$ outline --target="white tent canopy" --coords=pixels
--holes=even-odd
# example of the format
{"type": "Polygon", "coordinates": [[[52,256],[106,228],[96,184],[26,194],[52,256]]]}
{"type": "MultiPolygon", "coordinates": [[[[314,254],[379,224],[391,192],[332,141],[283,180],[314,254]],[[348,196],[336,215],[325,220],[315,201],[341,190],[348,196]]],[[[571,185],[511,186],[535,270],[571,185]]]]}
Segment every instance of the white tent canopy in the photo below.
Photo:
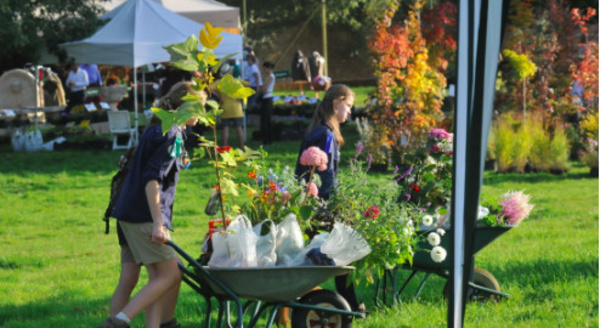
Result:
{"type": "MultiPolygon", "coordinates": [[[[60,44],[76,62],[121,66],[129,66],[134,68],[134,84],[137,86],[137,79],[136,68],[152,63],[170,61],[170,55],[163,47],[173,44],[183,42],[191,35],[198,35],[203,25],[175,13],[158,4],[152,0],[129,0],[118,8],[118,12],[109,22],[90,37],[79,41],[60,44]]],[[[223,57],[230,54],[235,54],[234,58],[241,59],[243,51],[242,35],[222,32],[223,39],[215,51],[216,57],[223,57]]],[[[138,126],[137,87],[134,90],[135,125],[138,126]]],[[[137,145],[137,134],[135,142],[137,145]]]]}
{"type": "MultiPolygon", "coordinates": [[[[203,25],[175,13],[158,4],[152,0],[129,0],[115,10],[119,10],[109,22],[90,37],[79,41],[65,43],[61,45],[77,62],[136,67],[152,63],[169,61],[170,57],[164,46],[185,41],[191,35],[198,35],[203,25]]],[[[235,59],[242,59],[243,45],[242,37],[236,34],[223,32],[223,39],[215,52],[218,57],[236,53],[235,59]]]]}
{"type": "MultiPolygon", "coordinates": [[[[211,0],[151,0],[159,4],[172,11],[202,24],[207,21],[214,26],[237,29],[240,25],[239,8],[228,6],[219,2],[211,0]]],[[[98,5],[111,12],[102,17],[104,18],[110,18],[118,12],[118,8],[128,1],[126,0],[114,0],[107,2],[103,2],[98,5]]]]}

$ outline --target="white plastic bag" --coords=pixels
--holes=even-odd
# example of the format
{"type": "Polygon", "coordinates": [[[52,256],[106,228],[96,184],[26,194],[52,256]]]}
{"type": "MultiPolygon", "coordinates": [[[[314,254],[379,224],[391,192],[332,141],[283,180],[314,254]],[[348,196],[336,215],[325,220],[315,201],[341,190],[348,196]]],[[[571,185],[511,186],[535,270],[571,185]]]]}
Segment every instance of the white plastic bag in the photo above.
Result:
{"type": "Polygon", "coordinates": [[[277,229],[275,225],[272,220],[264,220],[253,228],[257,239],[256,243],[256,247],[257,265],[262,267],[266,267],[275,266],[277,261],[276,248],[276,239],[277,229]],[[265,230],[267,231],[263,234],[260,233],[265,230]]]}
{"type": "Polygon", "coordinates": [[[25,137],[21,131],[22,130],[16,130],[13,134],[11,138],[12,147],[15,152],[23,152],[25,149],[25,137]]]}
{"type": "Polygon", "coordinates": [[[34,152],[38,151],[42,148],[43,144],[43,140],[42,135],[40,130],[36,129],[35,130],[27,131],[25,134],[25,151],[30,152],[34,152]]]}
{"type": "Polygon", "coordinates": [[[209,262],[209,266],[222,267],[253,267],[257,266],[256,248],[256,238],[251,223],[247,217],[241,215],[232,220],[224,233],[219,233],[213,234],[213,253],[209,262]]]}
{"type": "Polygon", "coordinates": [[[367,242],[360,234],[350,227],[340,222],[335,222],[332,231],[321,246],[321,252],[325,254],[335,262],[336,266],[344,266],[360,259],[370,253],[371,250],[367,242]]]}
{"type": "Polygon", "coordinates": [[[212,267],[227,267],[229,260],[229,254],[227,244],[227,231],[219,231],[212,234],[212,241],[213,251],[211,255],[209,260],[208,265],[212,267]]]}
{"type": "Polygon", "coordinates": [[[291,265],[292,260],[304,249],[304,242],[303,235],[294,213],[290,213],[286,217],[277,227],[276,244],[277,265],[291,265]]]}
{"type": "Polygon", "coordinates": [[[315,265],[314,262],[307,258],[307,254],[311,251],[318,250],[320,251],[320,248],[327,238],[330,233],[323,232],[313,237],[309,244],[288,263],[288,265],[292,266],[315,265]]]}

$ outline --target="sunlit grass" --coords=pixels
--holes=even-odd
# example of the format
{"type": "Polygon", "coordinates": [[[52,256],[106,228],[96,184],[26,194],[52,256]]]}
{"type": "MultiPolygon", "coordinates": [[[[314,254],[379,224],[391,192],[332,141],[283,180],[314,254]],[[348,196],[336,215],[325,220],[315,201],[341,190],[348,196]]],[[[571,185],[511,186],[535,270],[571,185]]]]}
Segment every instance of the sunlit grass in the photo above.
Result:
{"type": "MultiPolygon", "coordinates": [[[[118,278],[119,263],[115,222],[111,221],[111,235],[104,235],[104,224],[101,218],[108,200],[109,186],[120,152],[100,151],[48,153],[0,153],[0,240],[2,244],[0,257],[0,327],[55,327],[59,328],[96,327],[108,314],[108,305],[118,278]]],[[[492,273],[510,298],[496,302],[472,303],[466,307],[465,327],[598,327],[598,179],[589,178],[585,167],[572,163],[573,170],[561,176],[542,174],[500,174],[485,172],[483,194],[496,197],[507,191],[524,189],[536,206],[530,218],[483,249],[476,257],[476,265],[492,273]]],[[[445,280],[439,277],[431,277],[417,301],[411,300],[419,282],[413,281],[401,297],[403,303],[397,307],[380,309],[374,307],[373,286],[359,286],[359,295],[367,304],[372,316],[355,322],[355,327],[445,327],[447,305],[441,294],[445,280]]],[[[182,172],[176,198],[174,240],[194,256],[199,255],[208,220],[203,211],[211,187],[214,183],[214,170],[204,161],[193,163],[191,169],[182,172]]],[[[204,319],[202,296],[183,286],[176,315],[185,327],[199,327],[204,319]]],[[[283,165],[294,166],[300,141],[281,141],[265,147],[272,161],[278,161],[283,165]]],[[[344,128],[347,144],[343,149],[342,158],[351,158],[356,137],[352,125],[344,128]]],[[[408,276],[409,270],[399,270],[397,279],[401,284],[408,276]]],[[[143,327],[142,316],[134,320],[133,327],[143,327]]],[[[259,144],[251,140],[249,146],[256,149],[259,144]]]]}

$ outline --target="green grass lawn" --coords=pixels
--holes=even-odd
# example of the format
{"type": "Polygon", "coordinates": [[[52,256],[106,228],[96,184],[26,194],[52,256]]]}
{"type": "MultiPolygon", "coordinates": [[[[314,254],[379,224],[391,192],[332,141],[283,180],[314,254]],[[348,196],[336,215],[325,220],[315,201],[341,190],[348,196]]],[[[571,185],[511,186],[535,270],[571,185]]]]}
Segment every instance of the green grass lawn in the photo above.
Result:
{"type": "MultiPolygon", "coordinates": [[[[107,317],[110,298],[118,279],[119,265],[119,251],[113,220],[110,235],[105,235],[102,217],[108,199],[110,179],[115,170],[120,151],[66,151],[29,154],[0,152],[0,240],[2,244],[0,257],[0,327],[14,328],[47,327],[67,328],[96,326],[107,317]]],[[[598,179],[589,178],[585,167],[573,162],[571,171],[559,176],[544,174],[501,174],[485,172],[483,194],[497,196],[507,191],[523,189],[532,196],[531,202],[536,205],[530,218],[482,250],[476,257],[476,265],[492,273],[510,298],[495,302],[471,303],[466,308],[465,327],[598,327],[598,179]]],[[[402,305],[381,309],[374,306],[372,286],[359,285],[359,293],[372,313],[368,319],[355,321],[355,327],[445,327],[447,304],[442,296],[443,279],[435,276],[429,279],[418,300],[411,301],[419,282],[412,282],[402,296],[402,305]]],[[[214,183],[213,169],[205,162],[194,162],[191,169],[182,172],[175,207],[175,232],[172,238],[193,256],[200,255],[201,241],[207,229],[207,218],[203,212],[210,188],[214,183]]],[[[176,315],[185,327],[199,327],[204,319],[202,298],[187,286],[183,286],[176,315]]],[[[266,147],[271,160],[294,166],[300,141],[281,141],[266,147]]],[[[348,124],[343,131],[348,140],[341,157],[348,159],[353,154],[354,128],[348,124]]],[[[409,270],[399,270],[397,278],[400,283],[409,276],[409,270]]],[[[143,327],[143,317],[133,320],[133,327],[143,327]]],[[[257,142],[249,142],[250,148],[258,148],[257,142]]]]}

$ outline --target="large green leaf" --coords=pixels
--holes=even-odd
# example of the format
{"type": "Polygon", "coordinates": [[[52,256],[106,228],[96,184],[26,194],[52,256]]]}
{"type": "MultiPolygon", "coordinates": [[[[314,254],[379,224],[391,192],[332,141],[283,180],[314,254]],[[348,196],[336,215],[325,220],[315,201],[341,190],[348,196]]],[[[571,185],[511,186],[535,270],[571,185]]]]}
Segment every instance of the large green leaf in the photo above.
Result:
{"type": "Polygon", "coordinates": [[[218,90],[223,93],[233,98],[242,99],[247,98],[251,96],[256,92],[252,89],[244,86],[241,81],[235,78],[229,74],[226,74],[220,81],[217,86],[218,90]]]}
{"type": "Polygon", "coordinates": [[[236,187],[235,182],[230,179],[225,177],[221,177],[221,189],[224,195],[225,194],[230,194],[236,196],[238,196],[238,192],[236,187]]]}
{"type": "Polygon", "coordinates": [[[198,47],[199,43],[195,35],[191,35],[187,40],[182,43],[175,44],[164,47],[171,56],[170,63],[173,66],[183,70],[190,71],[195,71],[199,69],[199,64],[197,59],[198,47]]]}
{"type": "Polygon", "coordinates": [[[160,108],[151,107],[151,108],[154,113],[161,121],[161,126],[163,135],[172,128],[174,124],[177,125],[181,125],[183,124],[192,117],[192,113],[188,110],[166,111],[160,108]]]}

